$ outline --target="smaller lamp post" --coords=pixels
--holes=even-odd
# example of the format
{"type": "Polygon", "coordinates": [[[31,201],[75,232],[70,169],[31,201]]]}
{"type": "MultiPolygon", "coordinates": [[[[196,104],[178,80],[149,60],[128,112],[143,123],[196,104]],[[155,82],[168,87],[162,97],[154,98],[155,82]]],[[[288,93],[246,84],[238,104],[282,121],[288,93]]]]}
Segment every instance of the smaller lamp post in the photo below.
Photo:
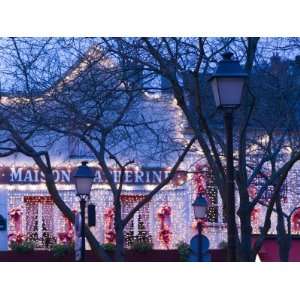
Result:
{"type": "Polygon", "coordinates": [[[201,194],[199,194],[197,198],[195,200],[192,205],[194,209],[194,216],[197,222],[198,236],[199,234],[198,245],[198,261],[201,262],[203,261],[202,252],[202,240],[201,236],[202,232],[202,221],[206,218],[207,214],[208,203],[205,197],[201,194]]]}
{"type": "Polygon", "coordinates": [[[85,257],[85,214],[86,200],[89,199],[92,185],[93,184],[94,174],[91,168],[87,166],[88,161],[83,161],[81,165],[82,166],[79,166],[74,176],[77,196],[80,198],[81,220],[81,257],[80,261],[84,261],[85,257]]]}

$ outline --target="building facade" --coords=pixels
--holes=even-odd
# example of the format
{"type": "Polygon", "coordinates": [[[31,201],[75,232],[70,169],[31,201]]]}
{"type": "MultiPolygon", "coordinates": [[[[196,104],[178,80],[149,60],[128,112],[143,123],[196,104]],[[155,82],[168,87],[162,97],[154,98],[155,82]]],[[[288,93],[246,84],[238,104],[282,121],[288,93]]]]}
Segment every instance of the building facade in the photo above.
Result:
{"type": "MultiPolygon", "coordinates": [[[[129,247],[134,239],[150,239],[153,243],[155,249],[173,249],[181,241],[189,243],[190,239],[197,232],[192,207],[192,203],[199,193],[203,194],[207,199],[209,204],[207,221],[203,231],[210,241],[210,249],[217,249],[222,242],[226,241],[226,227],[223,216],[223,206],[211,172],[205,161],[201,150],[195,147],[186,157],[176,174],[175,178],[159,192],[139,211],[127,225],[125,229],[125,247],[129,247]]],[[[71,242],[74,238],[74,227],[62,214],[55,205],[47,190],[43,174],[31,160],[19,153],[10,157],[1,159],[0,172],[0,214],[7,225],[1,227],[0,236],[0,251],[9,250],[11,241],[33,240],[38,250],[48,248],[54,243],[62,243],[71,242]]],[[[114,222],[113,197],[104,175],[97,163],[82,144],[71,138],[62,140],[49,150],[52,162],[55,181],[60,194],[65,203],[75,212],[79,212],[79,202],[76,196],[73,176],[81,160],[88,160],[96,175],[91,194],[91,203],[96,204],[96,225],[91,229],[100,243],[115,243],[114,222]]],[[[145,160],[138,160],[136,165],[127,169],[125,173],[124,185],[121,197],[123,217],[150,191],[167,177],[172,166],[170,162],[155,163],[145,160]]],[[[188,140],[189,136],[186,129],[187,125],[172,95],[150,94],[144,93],[142,96],[145,103],[150,103],[154,101],[161,104],[157,110],[163,115],[167,115],[174,129],[174,137],[184,143],[188,140]]],[[[284,211],[289,212],[300,203],[300,167],[296,166],[290,173],[282,191],[282,201],[284,211]]],[[[266,209],[263,203],[255,208],[252,215],[253,233],[259,233],[259,227],[263,222],[266,209]]],[[[300,230],[300,214],[296,212],[293,220],[292,232],[297,234],[300,230]]],[[[257,190],[262,184],[258,177],[249,189],[250,197],[255,197],[257,190]]],[[[115,182],[119,182],[120,170],[111,165],[111,172],[115,182]]],[[[276,215],[273,213],[271,233],[276,233],[276,215]]],[[[271,190],[271,186],[265,193],[262,200],[267,204],[271,190]]],[[[151,107],[150,112],[154,113],[151,107]]]]}

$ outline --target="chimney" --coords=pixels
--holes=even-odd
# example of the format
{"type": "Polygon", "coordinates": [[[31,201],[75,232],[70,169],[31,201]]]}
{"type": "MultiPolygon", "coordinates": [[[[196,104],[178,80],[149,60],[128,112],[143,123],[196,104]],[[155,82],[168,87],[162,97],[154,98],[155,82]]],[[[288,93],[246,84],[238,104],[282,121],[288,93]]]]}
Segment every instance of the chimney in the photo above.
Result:
{"type": "Polygon", "coordinates": [[[270,58],[271,68],[271,73],[274,75],[278,75],[280,71],[281,60],[280,56],[276,53],[277,54],[272,54],[274,55],[270,58]]]}
{"type": "Polygon", "coordinates": [[[288,68],[288,61],[284,60],[281,60],[281,57],[276,53],[270,58],[271,66],[271,74],[273,74],[275,76],[281,76],[285,74],[287,74],[288,68]]]}

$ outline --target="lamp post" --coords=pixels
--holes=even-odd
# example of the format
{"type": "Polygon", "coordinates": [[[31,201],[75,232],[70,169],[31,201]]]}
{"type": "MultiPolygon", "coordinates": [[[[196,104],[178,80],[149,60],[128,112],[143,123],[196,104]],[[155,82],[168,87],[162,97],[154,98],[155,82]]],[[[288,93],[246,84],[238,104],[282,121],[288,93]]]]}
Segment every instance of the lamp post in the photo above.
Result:
{"type": "Polygon", "coordinates": [[[233,54],[230,52],[223,53],[223,60],[219,62],[216,72],[211,77],[209,80],[211,84],[214,98],[217,108],[222,110],[224,114],[224,120],[226,139],[226,205],[227,230],[228,240],[228,261],[236,261],[236,244],[237,234],[235,214],[235,199],[234,176],[233,151],[233,111],[240,106],[244,84],[248,74],[243,70],[238,61],[232,59],[233,54]]]}
{"type": "Polygon", "coordinates": [[[81,220],[81,256],[80,261],[84,261],[85,257],[85,214],[86,200],[89,200],[92,184],[93,184],[94,174],[91,168],[87,166],[88,161],[83,161],[81,165],[81,166],[78,167],[74,176],[77,196],[80,198],[81,220]]]}
{"type": "Polygon", "coordinates": [[[202,252],[202,240],[201,236],[202,232],[202,221],[206,218],[208,205],[206,198],[201,194],[198,195],[198,196],[192,204],[192,205],[194,209],[194,216],[197,221],[197,228],[199,237],[198,242],[198,261],[201,262],[203,261],[202,252]]]}

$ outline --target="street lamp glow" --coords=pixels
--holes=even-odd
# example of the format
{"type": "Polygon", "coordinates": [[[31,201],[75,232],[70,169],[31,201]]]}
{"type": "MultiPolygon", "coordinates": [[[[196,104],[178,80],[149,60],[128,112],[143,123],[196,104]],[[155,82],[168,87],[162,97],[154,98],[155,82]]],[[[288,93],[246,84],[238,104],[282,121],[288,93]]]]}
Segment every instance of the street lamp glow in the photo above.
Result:
{"type": "Polygon", "coordinates": [[[214,98],[217,108],[221,108],[224,109],[229,108],[233,109],[238,107],[240,105],[241,101],[242,94],[245,81],[248,75],[244,71],[240,65],[239,62],[232,59],[233,53],[227,52],[222,55],[223,56],[223,60],[219,62],[216,72],[213,74],[209,80],[211,83],[214,98]]]}
{"type": "Polygon", "coordinates": [[[77,195],[78,196],[82,196],[86,195],[88,196],[90,194],[92,185],[93,184],[94,174],[91,168],[87,166],[87,161],[83,161],[81,166],[79,166],[74,176],[77,195]]]}
{"type": "Polygon", "coordinates": [[[208,203],[205,197],[200,194],[193,203],[192,205],[194,210],[194,215],[196,220],[201,220],[206,218],[207,213],[208,203]]]}

